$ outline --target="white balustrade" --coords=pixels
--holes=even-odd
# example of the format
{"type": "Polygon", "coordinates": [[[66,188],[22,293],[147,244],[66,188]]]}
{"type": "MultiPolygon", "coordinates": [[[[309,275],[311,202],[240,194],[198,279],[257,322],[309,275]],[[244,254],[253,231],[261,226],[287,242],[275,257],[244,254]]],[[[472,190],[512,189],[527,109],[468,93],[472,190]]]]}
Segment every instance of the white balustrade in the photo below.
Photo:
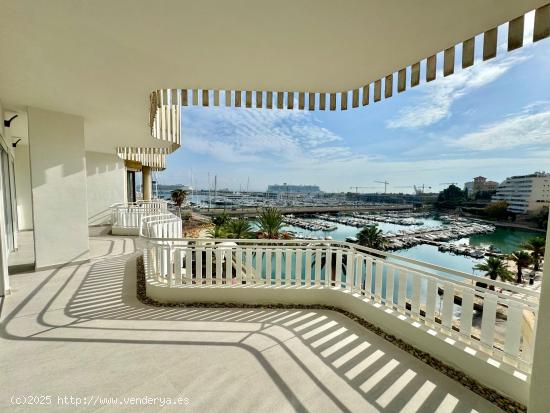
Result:
{"type": "Polygon", "coordinates": [[[141,235],[146,241],[145,257],[147,280],[171,288],[186,287],[190,288],[208,285],[240,287],[249,286],[274,286],[295,289],[327,288],[359,294],[368,302],[413,319],[445,336],[514,366],[521,371],[529,371],[532,353],[531,340],[523,339],[525,313],[537,319],[538,293],[510,284],[485,278],[340,241],[240,239],[181,239],[181,219],[171,214],[162,214],[142,219],[141,235]]]}
{"type": "Polygon", "coordinates": [[[140,201],[135,203],[117,204],[111,206],[111,224],[113,234],[124,235],[138,235],[141,221],[144,217],[168,212],[167,203],[166,201],[158,200],[153,200],[151,201],[140,201]]]}

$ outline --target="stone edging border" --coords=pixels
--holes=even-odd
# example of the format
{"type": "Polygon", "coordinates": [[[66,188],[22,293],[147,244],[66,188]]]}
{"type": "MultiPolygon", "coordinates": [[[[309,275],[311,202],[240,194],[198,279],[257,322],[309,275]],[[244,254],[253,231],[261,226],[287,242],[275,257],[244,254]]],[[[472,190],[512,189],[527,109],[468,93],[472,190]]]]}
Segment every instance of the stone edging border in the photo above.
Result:
{"type": "Polygon", "coordinates": [[[461,384],[478,395],[494,404],[505,412],[516,413],[526,413],[528,408],[517,401],[513,400],[482,384],[459,370],[444,363],[425,352],[388,333],[360,317],[354,314],[336,307],[321,305],[289,305],[279,304],[267,305],[220,303],[161,303],[146,296],[145,279],[145,274],[143,262],[143,256],[139,256],[136,261],[137,277],[137,298],[141,303],[155,307],[210,308],[262,308],[285,309],[309,309],[334,311],[344,315],[389,342],[447,376],[461,384]]]}

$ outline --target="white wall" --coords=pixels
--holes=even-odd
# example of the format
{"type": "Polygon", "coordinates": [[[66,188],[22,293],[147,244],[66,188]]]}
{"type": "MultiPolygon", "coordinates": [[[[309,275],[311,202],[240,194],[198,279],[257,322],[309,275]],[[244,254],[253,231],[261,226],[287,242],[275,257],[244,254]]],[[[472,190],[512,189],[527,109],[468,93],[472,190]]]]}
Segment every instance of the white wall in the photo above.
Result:
{"type": "Polygon", "coordinates": [[[67,263],[83,261],[89,259],[88,224],[84,136],[84,122],[82,117],[30,107],[28,111],[28,119],[33,207],[36,269],[67,263]]]}
{"type": "Polygon", "coordinates": [[[17,211],[19,230],[32,230],[33,226],[32,217],[32,200],[31,185],[30,170],[29,147],[28,145],[22,145],[20,142],[15,149],[15,176],[17,196],[17,211]]]}
{"type": "Polygon", "coordinates": [[[87,193],[88,209],[88,225],[101,225],[110,223],[110,212],[109,207],[115,203],[125,202],[125,183],[126,175],[124,163],[117,155],[94,152],[86,152],[87,193]]]}

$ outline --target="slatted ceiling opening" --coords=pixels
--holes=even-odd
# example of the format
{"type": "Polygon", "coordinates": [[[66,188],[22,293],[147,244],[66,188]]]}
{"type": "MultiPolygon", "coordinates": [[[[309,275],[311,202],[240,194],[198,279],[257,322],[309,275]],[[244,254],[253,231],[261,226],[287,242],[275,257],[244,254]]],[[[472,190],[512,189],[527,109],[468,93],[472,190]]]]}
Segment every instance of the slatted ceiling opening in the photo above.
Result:
{"type": "Polygon", "coordinates": [[[305,93],[303,92],[299,92],[298,97],[298,108],[299,110],[303,110],[305,107],[305,93]]]}
{"type": "Polygon", "coordinates": [[[348,92],[342,92],[340,93],[341,99],[341,110],[347,110],[348,96],[348,92]]]}
{"type": "Polygon", "coordinates": [[[316,110],[315,109],[315,93],[309,93],[308,98],[308,107],[310,111],[316,110]]]}
{"type": "Polygon", "coordinates": [[[508,29],[508,45],[507,50],[510,51],[523,47],[524,27],[524,16],[521,16],[509,22],[508,29]]]}
{"type": "Polygon", "coordinates": [[[359,105],[359,89],[354,89],[352,93],[352,106],[353,108],[357,108],[359,105]]]}
{"type": "Polygon", "coordinates": [[[399,70],[398,74],[397,89],[398,93],[400,93],[406,90],[406,68],[399,70]]]}
{"type": "Polygon", "coordinates": [[[362,105],[365,106],[369,104],[369,89],[370,91],[369,85],[365,85],[362,89],[362,105]]]}
{"type": "Polygon", "coordinates": [[[535,42],[541,40],[550,36],[550,3],[536,10],[535,14],[533,36],[533,41],[535,42]]]}
{"type": "Polygon", "coordinates": [[[436,77],[437,55],[433,55],[427,58],[426,67],[426,81],[428,82],[432,81],[436,79],[436,77]]]}
{"type": "Polygon", "coordinates": [[[268,109],[272,109],[273,105],[273,92],[269,91],[267,92],[266,101],[266,108],[268,109]]]}
{"type": "Polygon", "coordinates": [[[245,103],[247,108],[251,108],[252,106],[252,91],[246,91],[246,103],[245,103]]]}
{"type": "Polygon", "coordinates": [[[448,48],[444,51],[444,64],[443,73],[445,77],[454,73],[455,63],[455,48],[453,45],[452,47],[448,48]]]}
{"type": "Polygon", "coordinates": [[[377,102],[381,100],[381,81],[380,79],[374,82],[374,102],[377,102]]]}
{"type": "Polygon", "coordinates": [[[414,87],[420,84],[420,62],[416,63],[411,66],[411,87],[414,87]]]}
{"type": "Polygon", "coordinates": [[[326,94],[324,93],[320,93],[319,96],[319,110],[323,110],[323,112],[326,108],[326,94]]]}
{"type": "Polygon", "coordinates": [[[496,57],[497,48],[498,28],[494,28],[485,32],[483,38],[483,61],[496,57]]]}
{"type": "Polygon", "coordinates": [[[263,92],[261,91],[256,91],[255,94],[256,104],[256,108],[262,108],[263,104],[263,92]]]}
{"type": "Polygon", "coordinates": [[[391,74],[387,76],[386,75],[384,89],[385,90],[384,93],[385,98],[389,98],[392,96],[393,90],[393,74],[391,74]]]}
{"type": "Polygon", "coordinates": [[[336,110],[336,93],[330,93],[330,110],[332,111],[336,110]]]}
{"type": "Polygon", "coordinates": [[[277,108],[279,109],[283,109],[284,99],[284,93],[282,92],[277,92],[277,108]]]}
{"type": "Polygon", "coordinates": [[[294,107],[294,92],[288,92],[287,99],[287,105],[288,109],[293,109],[294,107]]]}

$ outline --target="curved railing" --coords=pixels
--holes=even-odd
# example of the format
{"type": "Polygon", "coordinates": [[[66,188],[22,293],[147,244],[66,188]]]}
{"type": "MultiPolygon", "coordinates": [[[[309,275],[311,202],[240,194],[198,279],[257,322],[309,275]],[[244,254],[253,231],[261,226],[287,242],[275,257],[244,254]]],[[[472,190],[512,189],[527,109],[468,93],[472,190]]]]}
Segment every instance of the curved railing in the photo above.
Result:
{"type": "Polygon", "coordinates": [[[147,280],[154,285],[169,288],[202,288],[206,287],[237,288],[251,286],[284,289],[329,289],[350,293],[361,297],[368,303],[429,327],[433,331],[449,339],[462,341],[475,352],[480,351],[495,360],[502,361],[523,372],[530,372],[533,342],[528,320],[536,322],[538,307],[538,293],[518,286],[466,273],[346,242],[329,240],[206,239],[181,239],[181,220],[171,214],[145,218],[140,233],[146,244],[144,256],[147,280]]]}
{"type": "Polygon", "coordinates": [[[149,201],[141,201],[130,203],[122,203],[111,205],[111,219],[112,233],[120,235],[138,235],[141,221],[145,217],[150,216],[155,214],[166,213],[168,212],[167,202],[162,200],[153,200],[149,201]]]}

